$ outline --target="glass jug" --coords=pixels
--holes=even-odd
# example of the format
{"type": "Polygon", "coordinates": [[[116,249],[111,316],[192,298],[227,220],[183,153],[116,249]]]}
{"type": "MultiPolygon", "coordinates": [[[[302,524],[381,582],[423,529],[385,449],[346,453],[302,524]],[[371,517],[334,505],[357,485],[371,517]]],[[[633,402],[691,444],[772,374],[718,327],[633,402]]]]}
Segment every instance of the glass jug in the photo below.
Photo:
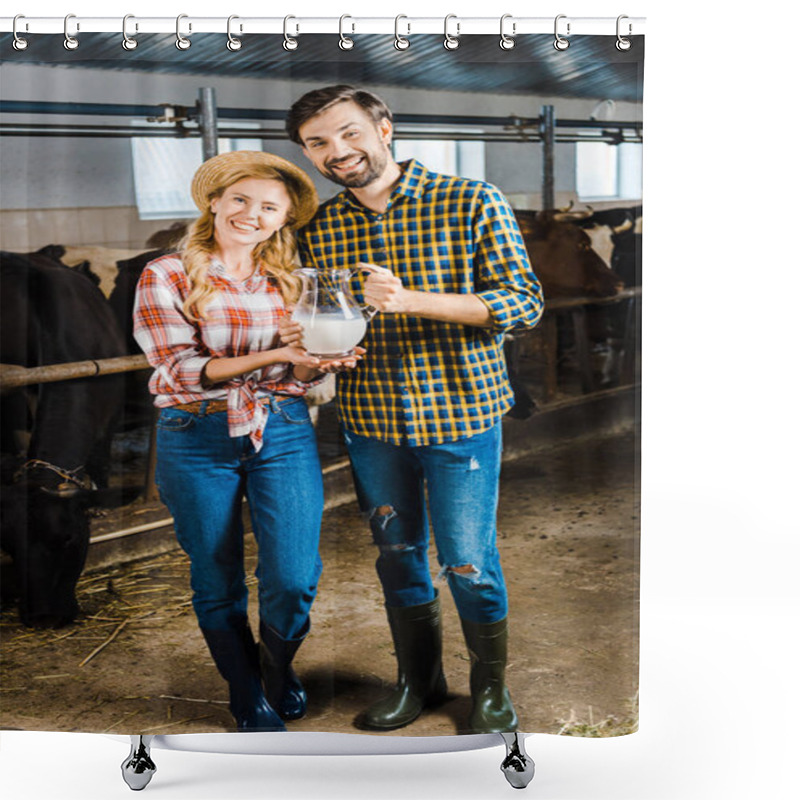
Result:
{"type": "Polygon", "coordinates": [[[368,322],[377,311],[370,306],[360,306],[352,294],[349,283],[354,271],[346,268],[320,271],[312,268],[303,268],[293,271],[303,282],[300,298],[291,317],[303,326],[303,343],[309,354],[324,359],[342,358],[353,354],[355,347],[365,334],[368,322]]]}

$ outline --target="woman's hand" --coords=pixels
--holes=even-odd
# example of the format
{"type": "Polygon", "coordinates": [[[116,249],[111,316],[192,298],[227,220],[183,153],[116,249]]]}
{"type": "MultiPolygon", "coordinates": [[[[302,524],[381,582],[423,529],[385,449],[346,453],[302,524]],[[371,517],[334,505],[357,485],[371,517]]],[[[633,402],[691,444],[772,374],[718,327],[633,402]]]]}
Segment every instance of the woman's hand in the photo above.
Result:
{"type": "Polygon", "coordinates": [[[290,315],[293,308],[289,306],[287,315],[281,317],[278,322],[278,331],[279,337],[282,343],[288,345],[302,345],[303,333],[303,329],[302,325],[294,320],[290,315]]]}
{"type": "Polygon", "coordinates": [[[354,369],[367,351],[363,347],[356,346],[352,355],[343,358],[330,360],[322,360],[316,368],[318,372],[333,374],[354,369]]]}
{"type": "Polygon", "coordinates": [[[322,371],[321,367],[323,363],[315,356],[310,355],[305,349],[297,345],[290,345],[271,351],[278,361],[284,361],[299,367],[306,367],[318,371],[322,371]]]}
{"type": "Polygon", "coordinates": [[[309,381],[321,374],[334,374],[355,368],[366,352],[364,348],[360,347],[356,347],[353,354],[344,358],[324,360],[319,360],[315,367],[297,366],[293,367],[294,376],[299,380],[304,381],[309,381]]]}

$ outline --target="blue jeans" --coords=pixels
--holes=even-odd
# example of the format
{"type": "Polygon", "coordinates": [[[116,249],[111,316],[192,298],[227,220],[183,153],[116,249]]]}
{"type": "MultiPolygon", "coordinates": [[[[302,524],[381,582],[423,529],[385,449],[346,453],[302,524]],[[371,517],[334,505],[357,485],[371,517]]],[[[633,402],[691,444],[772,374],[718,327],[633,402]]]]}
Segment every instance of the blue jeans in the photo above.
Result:
{"type": "Polygon", "coordinates": [[[441,575],[446,577],[461,617],[476,623],[490,623],[504,619],[508,609],[507,594],[496,543],[496,520],[502,447],[502,429],[499,423],[486,432],[457,441],[425,446],[399,446],[344,431],[361,510],[368,515],[375,544],[380,548],[376,566],[388,607],[406,607],[430,602],[435,595],[428,562],[428,520],[425,503],[425,486],[441,575]]]}
{"type": "Polygon", "coordinates": [[[229,437],[226,412],[196,414],[176,408],[162,408],[157,425],[157,457],[156,480],[162,499],[174,517],[176,536],[190,558],[194,608],[201,628],[215,630],[235,628],[247,619],[248,592],[245,584],[242,509],[242,497],[247,497],[254,535],[258,546],[257,576],[260,620],[275,629],[283,638],[292,639],[304,633],[322,569],[318,546],[323,505],[322,480],[314,430],[303,398],[272,398],[261,450],[256,454],[248,436],[229,437]]]}

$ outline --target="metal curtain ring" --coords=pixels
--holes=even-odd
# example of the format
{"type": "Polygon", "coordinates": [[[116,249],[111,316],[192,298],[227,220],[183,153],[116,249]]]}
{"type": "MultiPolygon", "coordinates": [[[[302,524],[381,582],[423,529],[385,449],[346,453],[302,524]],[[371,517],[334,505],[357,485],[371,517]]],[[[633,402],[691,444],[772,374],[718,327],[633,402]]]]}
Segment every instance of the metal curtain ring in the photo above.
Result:
{"type": "MultiPolygon", "coordinates": [[[[283,48],[288,51],[292,51],[298,48],[298,39],[288,36],[288,21],[297,19],[293,15],[288,15],[284,18],[283,33],[284,35],[283,48]]],[[[299,32],[299,26],[296,26],[296,36],[299,32]]]]}
{"type": "MultiPolygon", "coordinates": [[[[620,24],[623,19],[629,19],[627,15],[620,15],[617,19],[616,30],[617,40],[615,44],[616,48],[620,51],[626,51],[631,48],[631,44],[630,40],[622,36],[620,32],[621,24],[620,24]]],[[[628,35],[632,34],[632,25],[628,22],[628,35]]]]}
{"type": "MultiPolygon", "coordinates": [[[[232,21],[240,18],[235,15],[228,16],[227,27],[227,34],[228,40],[226,45],[229,50],[233,52],[238,51],[242,46],[241,40],[233,36],[231,30],[231,25],[232,21]]],[[[240,24],[240,34],[242,29],[240,24]]]]}
{"type": "MultiPolygon", "coordinates": [[[[69,14],[65,16],[64,23],[64,41],[63,45],[66,50],[75,50],[79,45],[78,39],[70,35],[68,30],[69,20],[75,18],[76,14],[69,14]]],[[[79,25],[76,23],[76,33],[79,29],[79,25]]]]}
{"type": "MultiPolygon", "coordinates": [[[[123,39],[121,44],[124,49],[128,51],[134,50],[138,45],[138,41],[127,34],[127,23],[129,19],[135,19],[134,15],[128,14],[123,17],[122,30],[123,39]]],[[[135,28],[138,32],[138,23],[136,23],[135,28]]]]}
{"type": "Polygon", "coordinates": [[[516,23],[512,21],[512,31],[511,35],[506,34],[504,29],[505,21],[512,18],[512,14],[504,14],[500,20],[500,40],[499,45],[501,49],[508,50],[512,49],[515,45],[516,27],[516,23]]]}
{"type": "MultiPolygon", "coordinates": [[[[13,24],[12,28],[13,34],[13,48],[18,51],[25,50],[29,44],[27,40],[19,36],[17,29],[18,20],[25,19],[25,15],[16,15],[13,19],[13,24]]],[[[26,24],[26,31],[27,29],[27,22],[26,24]]]]}
{"type": "MultiPolygon", "coordinates": [[[[339,47],[343,50],[349,50],[354,47],[354,43],[353,39],[344,35],[343,30],[343,26],[344,20],[348,19],[353,20],[350,15],[345,14],[340,17],[339,24],[339,47]]],[[[351,22],[351,32],[354,32],[354,24],[351,22]]]]}
{"type": "MultiPolygon", "coordinates": [[[[564,51],[569,47],[569,41],[560,35],[558,30],[559,20],[567,18],[563,13],[556,16],[554,24],[554,33],[555,37],[554,46],[555,50],[564,51]]],[[[568,21],[567,26],[567,36],[570,32],[571,25],[568,21]]]]}
{"type": "MultiPolygon", "coordinates": [[[[399,30],[399,21],[402,19],[407,19],[407,15],[398,15],[395,19],[395,36],[394,47],[399,51],[406,50],[410,45],[410,40],[400,35],[399,30]]],[[[410,26],[407,22],[407,35],[410,34],[410,26]]]]}
{"type": "MultiPolygon", "coordinates": [[[[191,41],[182,35],[180,28],[182,19],[188,18],[188,14],[180,14],[176,19],[176,38],[175,45],[180,50],[187,50],[191,45],[191,41]]],[[[189,25],[189,30],[191,33],[191,22],[189,25]]]]}
{"type": "Polygon", "coordinates": [[[457,19],[457,15],[453,14],[449,14],[445,17],[444,24],[444,39],[443,44],[445,48],[451,51],[457,49],[460,43],[458,37],[460,33],[460,23],[457,19]],[[450,34],[448,30],[448,24],[451,19],[456,19],[456,34],[454,35],[450,34]]]}

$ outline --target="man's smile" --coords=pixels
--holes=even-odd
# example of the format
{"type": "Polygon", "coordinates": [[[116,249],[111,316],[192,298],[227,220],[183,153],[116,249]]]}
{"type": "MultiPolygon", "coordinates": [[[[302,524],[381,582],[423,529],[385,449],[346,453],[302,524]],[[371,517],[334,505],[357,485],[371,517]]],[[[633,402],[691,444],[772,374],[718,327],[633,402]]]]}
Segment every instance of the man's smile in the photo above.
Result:
{"type": "Polygon", "coordinates": [[[357,168],[365,159],[365,155],[353,155],[341,160],[329,162],[329,168],[342,172],[350,172],[357,168]]]}

